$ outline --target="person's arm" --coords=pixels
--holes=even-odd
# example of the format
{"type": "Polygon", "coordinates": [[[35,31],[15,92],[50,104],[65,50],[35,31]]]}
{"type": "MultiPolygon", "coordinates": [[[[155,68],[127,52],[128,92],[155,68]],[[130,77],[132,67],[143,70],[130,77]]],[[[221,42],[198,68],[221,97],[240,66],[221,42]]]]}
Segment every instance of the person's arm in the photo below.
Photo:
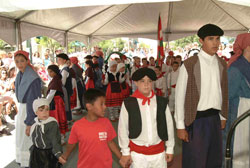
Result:
{"type": "Polygon", "coordinates": [[[52,146],[52,152],[59,160],[59,158],[62,154],[61,138],[60,133],[60,132],[57,122],[53,121],[55,122],[48,123],[50,124],[49,127],[48,139],[50,139],[52,146]]]}
{"type": "Polygon", "coordinates": [[[24,121],[25,125],[26,123],[26,131],[25,131],[27,136],[29,136],[31,125],[33,125],[35,121],[34,122],[34,117],[35,119],[36,115],[33,110],[33,101],[38,98],[41,97],[41,82],[40,78],[38,78],[34,80],[27,91],[25,95],[26,101],[26,111],[27,115],[25,120],[24,121]]]}
{"type": "Polygon", "coordinates": [[[119,161],[123,168],[126,167],[131,164],[132,160],[131,158],[129,145],[129,141],[128,132],[129,134],[128,127],[128,113],[125,107],[124,103],[123,102],[121,109],[119,121],[118,126],[118,139],[119,145],[121,148],[122,155],[120,161],[119,161]]]}
{"type": "Polygon", "coordinates": [[[77,144],[67,144],[66,151],[60,156],[64,159],[67,160],[70,155],[75,148],[77,144]]]}
{"type": "Polygon", "coordinates": [[[118,159],[122,158],[121,157],[121,153],[116,143],[112,140],[108,142],[109,149],[115,154],[118,159]]]}
{"type": "Polygon", "coordinates": [[[63,70],[61,74],[62,75],[62,79],[61,79],[63,86],[65,86],[67,78],[69,74],[66,70],[63,70]]]}
{"type": "Polygon", "coordinates": [[[107,85],[109,81],[108,80],[108,73],[105,73],[105,78],[103,84],[103,85],[107,85]]]}
{"type": "Polygon", "coordinates": [[[171,113],[170,114],[170,110],[168,106],[167,107],[165,112],[166,116],[167,127],[168,135],[168,141],[165,142],[166,148],[166,160],[167,162],[171,162],[173,159],[174,147],[175,143],[174,132],[174,126],[171,113]]]}
{"type": "Polygon", "coordinates": [[[182,65],[180,69],[179,75],[177,81],[175,92],[175,101],[176,99],[175,106],[175,113],[174,117],[176,122],[177,131],[177,135],[180,139],[185,141],[188,142],[188,135],[186,129],[185,131],[184,115],[184,111],[185,113],[184,107],[186,92],[187,83],[188,75],[186,69],[184,65],[182,65]]]}
{"type": "Polygon", "coordinates": [[[49,102],[50,104],[52,100],[53,99],[56,92],[56,90],[50,90],[50,91],[47,96],[46,98],[49,102]]]}

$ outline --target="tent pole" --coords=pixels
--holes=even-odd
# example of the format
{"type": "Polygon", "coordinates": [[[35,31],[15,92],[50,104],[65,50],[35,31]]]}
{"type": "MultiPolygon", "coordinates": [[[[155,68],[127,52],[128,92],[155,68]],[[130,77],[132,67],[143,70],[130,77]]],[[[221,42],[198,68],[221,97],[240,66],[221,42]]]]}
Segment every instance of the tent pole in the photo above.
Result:
{"type": "Polygon", "coordinates": [[[15,24],[16,34],[16,41],[17,49],[19,50],[23,50],[22,44],[21,33],[21,28],[20,24],[21,24],[20,20],[16,20],[15,24]]]}
{"type": "Polygon", "coordinates": [[[91,49],[92,37],[88,36],[88,41],[87,48],[90,55],[91,53],[91,49]]]}
{"type": "Polygon", "coordinates": [[[64,47],[66,51],[66,54],[68,54],[68,31],[66,31],[65,34],[64,43],[64,47]]]}

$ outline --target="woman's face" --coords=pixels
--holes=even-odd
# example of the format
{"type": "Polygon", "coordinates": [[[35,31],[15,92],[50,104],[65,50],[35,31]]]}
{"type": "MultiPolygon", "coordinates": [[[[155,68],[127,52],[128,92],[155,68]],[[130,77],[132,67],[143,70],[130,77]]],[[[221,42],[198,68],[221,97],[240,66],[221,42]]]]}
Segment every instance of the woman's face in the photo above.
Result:
{"type": "Polygon", "coordinates": [[[56,73],[50,69],[48,69],[48,73],[51,78],[52,78],[56,76],[56,73]]]}
{"type": "Polygon", "coordinates": [[[26,58],[25,60],[25,56],[17,55],[14,60],[17,67],[21,72],[24,72],[26,68],[28,65],[29,62],[26,58]]]}

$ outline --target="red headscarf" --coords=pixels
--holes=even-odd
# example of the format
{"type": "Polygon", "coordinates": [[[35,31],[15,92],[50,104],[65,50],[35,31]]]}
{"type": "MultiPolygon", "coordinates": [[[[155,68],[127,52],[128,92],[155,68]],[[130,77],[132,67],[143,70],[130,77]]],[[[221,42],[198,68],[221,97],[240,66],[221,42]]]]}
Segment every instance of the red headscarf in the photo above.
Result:
{"type": "Polygon", "coordinates": [[[244,49],[248,46],[250,46],[250,33],[244,33],[239,35],[238,35],[233,46],[234,53],[235,53],[230,59],[228,65],[229,68],[231,64],[238,59],[238,57],[242,55],[244,49]]]}
{"type": "Polygon", "coordinates": [[[70,57],[70,61],[81,69],[83,69],[79,66],[78,62],[79,62],[77,57],[70,57]]]}
{"type": "Polygon", "coordinates": [[[34,69],[34,67],[30,64],[29,53],[25,51],[21,50],[19,50],[14,53],[14,58],[18,55],[20,54],[24,56],[25,56],[28,61],[28,65],[33,68],[31,69],[34,69]]]}

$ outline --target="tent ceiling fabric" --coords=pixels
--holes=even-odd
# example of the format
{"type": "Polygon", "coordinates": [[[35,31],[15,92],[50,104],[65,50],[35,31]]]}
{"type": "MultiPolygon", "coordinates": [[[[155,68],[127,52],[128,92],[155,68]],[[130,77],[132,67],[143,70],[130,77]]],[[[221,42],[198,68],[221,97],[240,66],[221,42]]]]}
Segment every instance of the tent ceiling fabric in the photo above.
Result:
{"type": "Polygon", "coordinates": [[[145,3],[110,5],[89,6],[42,10],[26,11],[4,12],[0,12],[0,38],[2,39],[11,44],[15,44],[15,38],[10,35],[10,39],[6,41],[6,33],[12,33],[14,29],[13,24],[15,25],[15,19],[20,19],[21,25],[22,41],[32,37],[45,35],[53,38],[62,44],[65,44],[65,33],[67,32],[69,41],[78,40],[87,44],[89,36],[92,43],[107,39],[119,37],[144,38],[157,39],[157,25],[159,13],[161,13],[162,25],[164,33],[164,38],[168,37],[169,41],[195,34],[200,27],[205,24],[210,23],[218,25],[225,31],[225,35],[234,36],[243,32],[247,32],[250,28],[250,7],[223,2],[216,0],[184,0],[177,2],[145,3]],[[168,18],[170,18],[170,23],[168,28],[168,18]],[[2,30],[7,28],[11,30],[2,30]]]}

